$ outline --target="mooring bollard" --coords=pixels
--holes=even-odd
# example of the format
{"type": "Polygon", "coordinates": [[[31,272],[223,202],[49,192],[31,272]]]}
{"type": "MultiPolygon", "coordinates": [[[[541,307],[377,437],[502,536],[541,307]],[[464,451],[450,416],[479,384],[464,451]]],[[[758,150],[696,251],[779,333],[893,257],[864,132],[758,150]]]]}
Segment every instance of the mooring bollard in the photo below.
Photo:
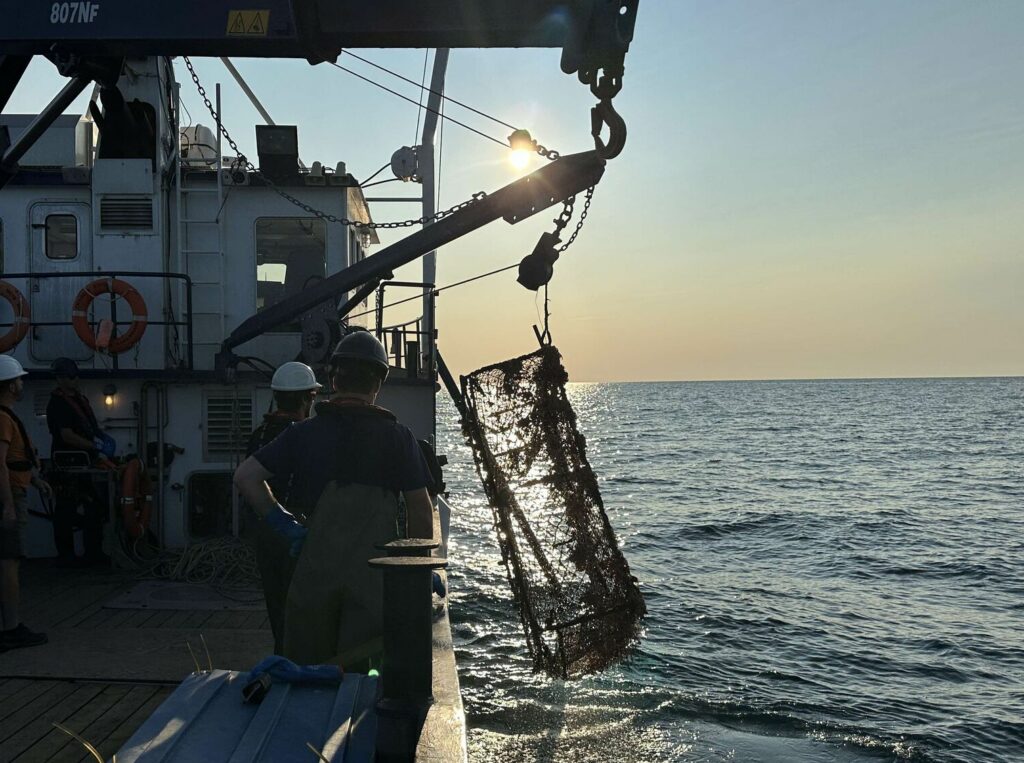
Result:
{"type": "Polygon", "coordinates": [[[432,699],[433,662],[432,635],[432,572],[447,565],[447,560],[428,555],[439,543],[428,539],[403,539],[379,547],[390,556],[369,560],[371,567],[380,569],[383,575],[383,662],[381,671],[382,697],[378,704],[377,759],[381,761],[404,761],[413,759],[420,729],[432,699]]]}

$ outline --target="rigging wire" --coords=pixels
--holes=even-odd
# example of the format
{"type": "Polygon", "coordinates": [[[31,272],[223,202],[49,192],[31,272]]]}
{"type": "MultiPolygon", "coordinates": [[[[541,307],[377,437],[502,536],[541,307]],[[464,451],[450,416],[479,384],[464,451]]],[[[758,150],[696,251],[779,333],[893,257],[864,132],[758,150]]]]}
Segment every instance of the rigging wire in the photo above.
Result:
{"type": "Polygon", "coordinates": [[[383,180],[377,181],[373,183],[366,183],[360,184],[360,188],[364,189],[382,184],[400,181],[404,178],[390,178],[383,180]]]}
{"type": "MultiPolygon", "coordinates": [[[[450,284],[432,290],[431,294],[436,295],[443,291],[463,285],[519,267],[518,261],[516,263],[494,270],[484,273],[450,284]]],[[[381,309],[385,309],[423,298],[422,293],[417,295],[399,300],[385,305],[381,309]]],[[[347,316],[347,320],[360,317],[377,312],[377,307],[365,311],[347,316]]]]}
{"type": "Polygon", "coordinates": [[[444,100],[448,101],[469,111],[499,124],[513,130],[517,129],[515,126],[448,96],[441,92],[436,91],[422,84],[417,85],[415,81],[404,76],[399,73],[387,68],[361,56],[357,55],[346,49],[342,53],[387,73],[410,84],[420,87],[421,91],[425,90],[429,93],[438,95],[444,100]]]}
{"type": "Polygon", "coordinates": [[[389,161],[387,162],[365,180],[359,183],[360,187],[364,186],[376,177],[382,172],[386,169],[391,166],[389,161]]]}
{"type": "MultiPolygon", "coordinates": [[[[404,100],[420,107],[420,103],[415,100],[376,81],[339,64],[332,62],[327,62],[332,66],[360,79],[404,100]]],[[[499,145],[506,149],[510,147],[508,142],[494,137],[449,116],[445,116],[440,112],[425,105],[421,108],[458,125],[463,128],[499,145]]]]}

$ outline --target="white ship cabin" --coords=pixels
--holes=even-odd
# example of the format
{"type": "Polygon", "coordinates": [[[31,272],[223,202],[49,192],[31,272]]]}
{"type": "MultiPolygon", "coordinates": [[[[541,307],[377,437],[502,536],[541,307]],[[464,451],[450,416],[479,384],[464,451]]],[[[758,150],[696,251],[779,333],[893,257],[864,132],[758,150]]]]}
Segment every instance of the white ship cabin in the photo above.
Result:
{"type": "MultiPolygon", "coordinates": [[[[270,409],[269,371],[284,361],[301,359],[320,371],[338,335],[334,301],[234,349],[243,360],[230,384],[214,374],[214,357],[228,333],[251,316],[363,258],[377,241],[375,232],[327,223],[282,197],[264,178],[305,204],[338,217],[370,221],[370,212],[361,189],[341,162],[301,166],[296,127],[257,126],[260,173],[249,172],[224,154],[216,125],[184,124],[171,63],[163,58],[128,60],[118,86],[124,102],[107,93],[95,94],[85,115],[60,117],[20,162],[20,171],[0,192],[0,278],[23,295],[28,315],[27,329],[19,331],[12,300],[0,300],[0,339],[30,373],[18,411],[44,460],[51,454],[44,410],[54,383],[49,368],[56,357],[74,358],[81,370],[80,387],[89,397],[102,428],[116,439],[118,457],[151,449],[161,463],[151,471],[155,490],[152,532],[168,548],[242,531],[242,522],[230,475],[242,456],[249,433],[270,409]],[[107,290],[111,277],[131,285],[138,294],[113,300],[107,290]],[[128,347],[112,353],[131,338],[142,304],[147,318],[144,333],[128,347]]],[[[423,318],[387,328],[370,298],[351,312],[366,314],[351,323],[375,329],[390,349],[394,367],[381,400],[423,439],[434,440],[434,345],[422,330],[423,318]]],[[[32,556],[54,555],[50,522],[34,516],[29,527],[27,552],[32,556]]],[[[0,115],[14,141],[34,115],[0,115]]],[[[389,288],[388,297],[416,294],[389,288]]]]}

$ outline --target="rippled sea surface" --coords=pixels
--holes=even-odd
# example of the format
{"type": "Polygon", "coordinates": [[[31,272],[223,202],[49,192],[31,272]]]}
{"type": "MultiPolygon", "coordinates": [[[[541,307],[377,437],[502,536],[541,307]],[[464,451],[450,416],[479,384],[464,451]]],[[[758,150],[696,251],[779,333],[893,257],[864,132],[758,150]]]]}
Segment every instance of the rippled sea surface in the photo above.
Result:
{"type": "Polygon", "coordinates": [[[629,662],[599,676],[572,682],[550,681],[532,673],[491,526],[490,514],[451,408],[445,411],[439,433],[454,513],[450,548],[453,625],[473,761],[1024,761],[1024,378],[570,385],[570,390],[610,517],[649,609],[643,641],[629,662]]]}

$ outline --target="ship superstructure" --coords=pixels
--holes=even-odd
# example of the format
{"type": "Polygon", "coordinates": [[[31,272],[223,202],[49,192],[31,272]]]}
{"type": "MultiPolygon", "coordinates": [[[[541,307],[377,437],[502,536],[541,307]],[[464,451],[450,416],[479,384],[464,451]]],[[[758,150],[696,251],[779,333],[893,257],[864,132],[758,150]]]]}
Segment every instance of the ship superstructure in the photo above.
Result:
{"type": "MultiPolygon", "coordinates": [[[[286,360],[301,359],[319,366],[339,334],[329,319],[336,303],[330,301],[236,348],[242,362],[228,385],[214,375],[216,354],[231,327],[363,259],[378,238],[372,228],[332,226],[282,197],[281,192],[329,214],[370,223],[370,214],[363,192],[341,162],[300,169],[295,128],[261,126],[258,132],[269,177],[224,162],[218,126],[181,126],[177,84],[168,58],[127,60],[117,88],[150,131],[144,142],[133,136],[130,146],[100,134],[104,111],[98,98],[90,101],[90,114],[61,117],[22,160],[20,169],[0,194],[0,228],[4,279],[24,296],[30,326],[24,337],[9,350],[31,373],[23,409],[29,433],[45,452],[49,439],[43,415],[52,386],[48,366],[58,357],[73,358],[82,370],[82,385],[105,429],[118,441],[118,455],[144,452],[148,442],[176,447],[175,461],[158,472],[158,511],[153,530],[161,544],[173,547],[240,529],[236,503],[231,500],[230,476],[248,434],[271,404],[266,372],[286,360]],[[85,312],[89,331],[113,318],[115,341],[132,329],[134,308],[89,284],[113,280],[134,288],[146,314],[144,331],[137,342],[117,353],[91,348],[76,332],[72,315],[76,299],[88,287],[97,292],[85,312]]],[[[385,397],[421,438],[433,437],[433,385],[430,366],[421,362],[416,324],[380,331],[393,350],[397,371],[385,397]]],[[[29,555],[52,556],[46,523],[37,521],[30,532],[29,555]]],[[[35,115],[0,116],[15,140],[35,115]]]]}

